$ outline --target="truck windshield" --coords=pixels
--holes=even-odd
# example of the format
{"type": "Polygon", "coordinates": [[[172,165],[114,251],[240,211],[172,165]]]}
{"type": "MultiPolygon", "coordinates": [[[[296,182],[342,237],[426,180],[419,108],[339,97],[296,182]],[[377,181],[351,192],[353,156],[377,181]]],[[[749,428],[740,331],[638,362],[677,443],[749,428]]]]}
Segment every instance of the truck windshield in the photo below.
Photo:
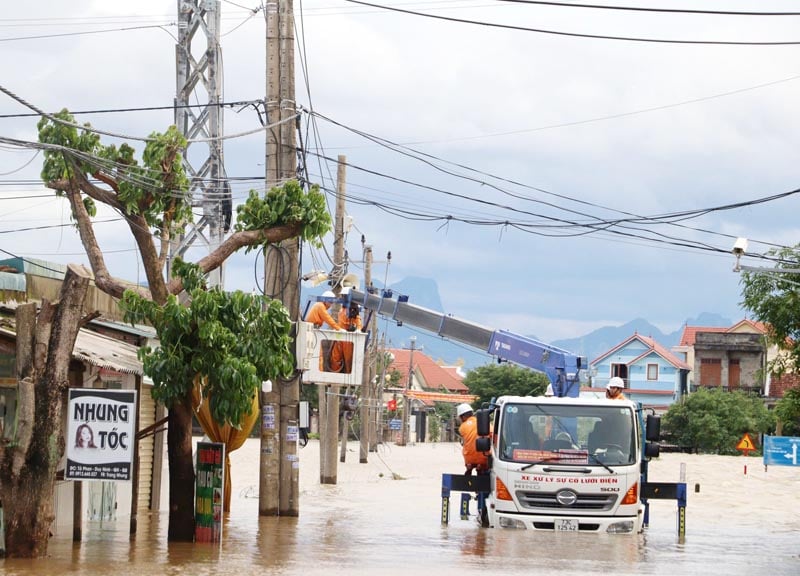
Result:
{"type": "Polygon", "coordinates": [[[501,423],[498,441],[499,456],[502,460],[524,463],[549,463],[583,465],[628,465],[634,463],[637,449],[634,413],[630,407],[507,403],[501,409],[501,423]]]}

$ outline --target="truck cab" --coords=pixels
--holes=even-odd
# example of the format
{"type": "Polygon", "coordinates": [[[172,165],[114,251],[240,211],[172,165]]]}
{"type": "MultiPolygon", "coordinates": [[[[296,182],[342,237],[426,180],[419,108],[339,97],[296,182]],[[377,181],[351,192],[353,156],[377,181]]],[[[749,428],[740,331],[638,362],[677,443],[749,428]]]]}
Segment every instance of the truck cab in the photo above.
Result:
{"type": "Polygon", "coordinates": [[[631,401],[561,397],[531,397],[503,396],[479,416],[479,449],[490,451],[490,491],[484,500],[483,521],[488,526],[514,529],[619,533],[639,533],[643,529],[645,506],[642,501],[643,461],[646,453],[637,406],[631,401]]]}

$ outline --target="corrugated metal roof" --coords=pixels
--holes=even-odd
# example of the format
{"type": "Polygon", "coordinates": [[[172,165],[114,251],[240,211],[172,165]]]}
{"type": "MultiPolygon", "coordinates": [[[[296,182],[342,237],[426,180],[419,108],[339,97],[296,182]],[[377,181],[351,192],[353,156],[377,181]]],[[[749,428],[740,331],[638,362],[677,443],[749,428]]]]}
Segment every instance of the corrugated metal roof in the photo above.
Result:
{"type": "Polygon", "coordinates": [[[124,333],[153,339],[157,337],[156,331],[153,327],[145,325],[132,325],[128,323],[114,321],[112,320],[101,320],[97,319],[90,322],[92,324],[117,330],[124,333]]]}
{"type": "Polygon", "coordinates": [[[142,364],[137,357],[138,347],[85,329],[80,329],[73,351],[73,357],[83,360],[98,367],[111,369],[120,372],[143,375],[142,364]]]}
{"type": "MultiPolygon", "coordinates": [[[[137,357],[138,347],[125,342],[96,333],[86,329],[80,329],[73,350],[73,357],[98,367],[131,374],[143,375],[142,364],[137,357]]],[[[0,332],[16,338],[16,330],[8,328],[0,328],[0,332]]],[[[3,317],[7,326],[14,326],[14,317],[3,317]]]]}
{"type": "Polygon", "coordinates": [[[6,265],[15,268],[21,273],[29,274],[62,280],[66,274],[67,266],[63,264],[50,262],[34,258],[29,258],[16,257],[0,260],[0,264],[6,265]]]}
{"type": "Polygon", "coordinates": [[[0,271],[0,290],[4,290],[23,293],[23,295],[26,291],[26,278],[24,274],[7,272],[0,271]]]}

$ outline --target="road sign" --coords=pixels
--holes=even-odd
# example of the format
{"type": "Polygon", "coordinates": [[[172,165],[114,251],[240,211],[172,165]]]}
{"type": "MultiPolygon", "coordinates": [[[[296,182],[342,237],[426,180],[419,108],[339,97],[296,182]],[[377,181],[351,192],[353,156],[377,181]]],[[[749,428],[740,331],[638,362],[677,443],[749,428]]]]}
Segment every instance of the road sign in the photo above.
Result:
{"type": "Polygon", "coordinates": [[[769,465],[800,466],[800,437],[786,437],[764,436],[763,459],[764,465],[769,465]]]}
{"type": "Polygon", "coordinates": [[[391,419],[389,422],[389,429],[392,430],[401,430],[402,428],[402,421],[399,419],[391,419]]]}
{"type": "Polygon", "coordinates": [[[746,456],[749,451],[756,450],[755,444],[747,432],[746,432],[738,443],[735,448],[738,450],[744,451],[746,456]]]}

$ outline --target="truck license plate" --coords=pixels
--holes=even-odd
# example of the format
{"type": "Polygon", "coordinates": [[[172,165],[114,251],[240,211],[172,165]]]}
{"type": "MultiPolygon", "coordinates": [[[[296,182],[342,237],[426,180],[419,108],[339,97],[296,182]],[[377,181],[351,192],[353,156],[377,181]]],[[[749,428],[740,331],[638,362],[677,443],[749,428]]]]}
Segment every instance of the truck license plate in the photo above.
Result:
{"type": "Polygon", "coordinates": [[[574,519],[557,519],[555,523],[555,531],[579,531],[579,524],[578,520],[574,519]]]}

